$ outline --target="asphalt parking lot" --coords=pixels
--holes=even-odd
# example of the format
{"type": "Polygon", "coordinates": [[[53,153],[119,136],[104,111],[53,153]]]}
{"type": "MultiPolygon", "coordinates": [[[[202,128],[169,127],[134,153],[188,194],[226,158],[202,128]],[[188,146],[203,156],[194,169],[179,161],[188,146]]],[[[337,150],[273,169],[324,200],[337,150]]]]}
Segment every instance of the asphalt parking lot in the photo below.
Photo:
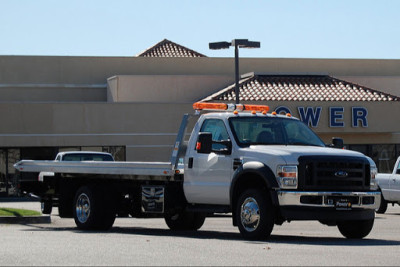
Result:
{"type": "MultiPolygon", "coordinates": [[[[22,225],[18,224],[0,224],[0,265],[104,265],[112,266],[119,265],[242,265],[246,266],[263,265],[312,265],[316,266],[329,265],[355,266],[400,265],[400,206],[390,207],[385,215],[377,215],[374,228],[367,238],[360,240],[349,240],[342,237],[336,227],[330,227],[314,222],[291,222],[275,227],[270,239],[262,242],[251,242],[241,239],[237,228],[232,226],[230,217],[207,218],[205,225],[198,232],[170,232],[162,219],[144,219],[118,218],[110,232],[83,232],[76,229],[73,219],[62,219],[53,214],[51,224],[22,225]]],[[[0,203],[0,206],[9,206],[36,209],[41,208],[39,203],[23,202],[21,203],[0,203]]]]}

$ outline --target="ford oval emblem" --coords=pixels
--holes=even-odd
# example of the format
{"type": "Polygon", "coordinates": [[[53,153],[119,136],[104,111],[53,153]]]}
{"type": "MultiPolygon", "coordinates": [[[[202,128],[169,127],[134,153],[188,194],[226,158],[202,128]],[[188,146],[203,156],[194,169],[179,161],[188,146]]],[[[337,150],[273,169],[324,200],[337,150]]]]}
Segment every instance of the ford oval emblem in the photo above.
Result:
{"type": "Polygon", "coordinates": [[[334,176],[335,174],[335,176],[340,178],[344,178],[348,176],[348,173],[345,171],[340,170],[340,171],[335,172],[334,176]]]}

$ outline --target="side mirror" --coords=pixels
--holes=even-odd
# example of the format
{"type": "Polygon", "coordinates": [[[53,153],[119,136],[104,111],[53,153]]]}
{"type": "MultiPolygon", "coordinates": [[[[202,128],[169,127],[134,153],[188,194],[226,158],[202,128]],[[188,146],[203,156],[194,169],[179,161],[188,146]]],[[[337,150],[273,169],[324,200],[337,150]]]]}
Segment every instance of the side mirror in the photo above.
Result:
{"type": "Polygon", "coordinates": [[[207,132],[200,132],[198,136],[198,137],[196,145],[196,151],[199,153],[207,154],[211,153],[212,149],[212,134],[207,132]]]}
{"type": "Polygon", "coordinates": [[[332,144],[331,146],[335,148],[340,148],[341,150],[344,146],[344,142],[342,138],[334,137],[332,139],[332,144]]]}

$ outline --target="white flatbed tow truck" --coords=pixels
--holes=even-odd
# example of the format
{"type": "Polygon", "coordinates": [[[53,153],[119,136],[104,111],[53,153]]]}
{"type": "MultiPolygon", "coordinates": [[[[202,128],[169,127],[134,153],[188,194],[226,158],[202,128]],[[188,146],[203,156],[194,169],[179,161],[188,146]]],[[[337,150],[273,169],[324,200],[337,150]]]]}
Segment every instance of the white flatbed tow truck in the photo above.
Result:
{"type": "Polygon", "coordinates": [[[264,239],[269,237],[275,225],[294,220],[317,220],[329,226],[336,226],[346,238],[362,238],[368,235],[374,225],[375,209],[380,205],[380,193],[375,182],[376,166],[372,160],[361,153],[340,149],[344,141],[335,138],[335,145],[326,146],[304,123],[295,118],[268,112],[268,106],[197,102],[193,106],[196,111],[194,115],[185,114],[176,138],[170,162],[77,162],[32,161],[22,160],[14,165],[21,175],[36,175],[41,172],[52,172],[54,176],[44,176],[35,194],[58,208],[60,217],[73,217],[78,228],[104,230],[111,228],[116,216],[149,217],[163,217],[171,230],[197,230],[202,226],[206,217],[215,213],[231,213],[233,225],[237,226],[245,239],[264,239]],[[188,141],[184,141],[188,120],[192,117],[198,118],[188,141]],[[204,110],[214,111],[207,114],[199,114],[204,110]]]}

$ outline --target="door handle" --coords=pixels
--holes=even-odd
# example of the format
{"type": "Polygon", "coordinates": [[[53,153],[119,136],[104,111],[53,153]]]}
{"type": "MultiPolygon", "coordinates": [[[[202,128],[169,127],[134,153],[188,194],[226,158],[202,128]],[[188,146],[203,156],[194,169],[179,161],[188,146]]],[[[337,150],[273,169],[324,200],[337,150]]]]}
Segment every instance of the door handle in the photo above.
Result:
{"type": "Polygon", "coordinates": [[[189,169],[193,168],[193,157],[189,157],[188,162],[188,167],[189,169]]]}

